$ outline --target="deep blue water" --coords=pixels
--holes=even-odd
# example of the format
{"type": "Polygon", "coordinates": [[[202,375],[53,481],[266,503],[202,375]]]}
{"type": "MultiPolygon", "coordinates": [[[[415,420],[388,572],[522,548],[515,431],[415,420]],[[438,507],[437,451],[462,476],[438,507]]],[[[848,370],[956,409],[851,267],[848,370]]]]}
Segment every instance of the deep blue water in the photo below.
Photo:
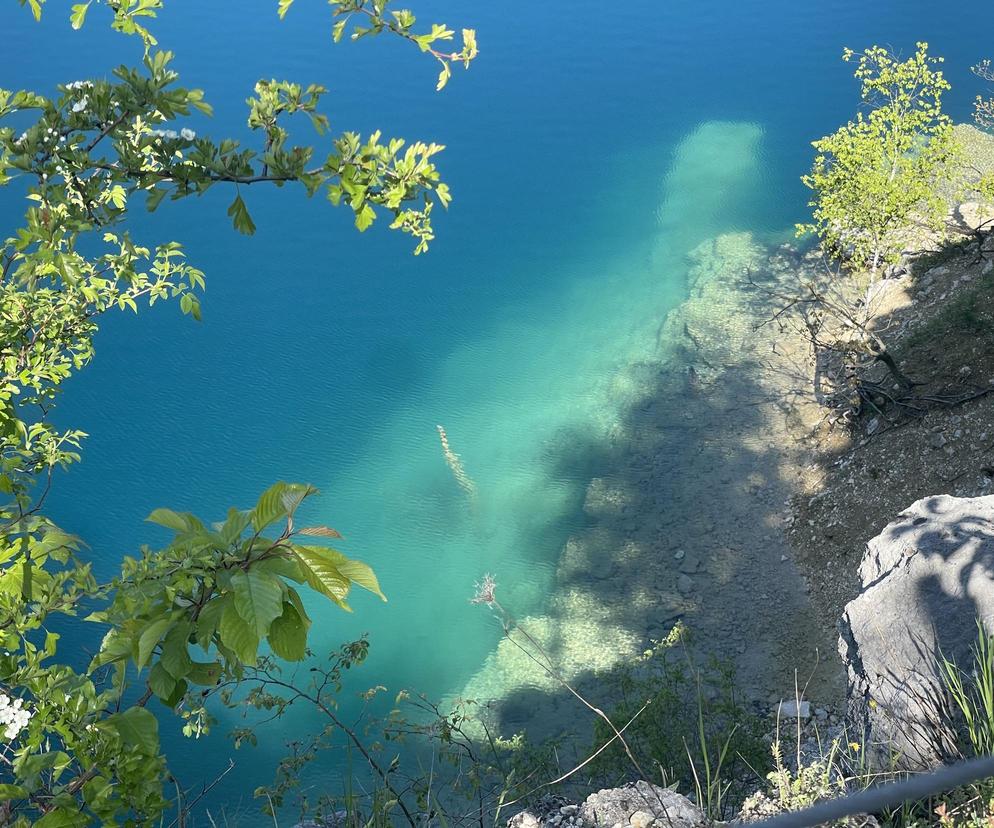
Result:
{"type": "MultiPolygon", "coordinates": [[[[926,0],[738,3],[636,0],[614,8],[588,0],[548,4],[418,2],[419,18],[477,28],[482,54],[468,73],[458,69],[444,93],[434,93],[435,66],[414,48],[387,38],[332,46],[327,4],[299,0],[283,24],[276,19],[274,2],[172,0],[155,30],[163,47],[173,50],[184,85],[204,87],[216,117],[189,119],[197,130],[244,136],[244,99],[260,76],[323,83],[332,127],[444,142],[439,164],[456,197],[429,254],[414,259],[409,242],[380,224],[358,237],[347,212],[290,190],[248,189],[244,194],[260,231],[250,239],[233,233],[224,212],[232,193],[217,192],[136,220],[136,234],[148,244],[177,238],[209,278],[201,325],[169,306],[105,319],[95,362],[67,386],[59,417],[89,433],[82,463],[60,478],[50,506],[54,518],[86,539],[104,576],[142,543],[162,543],[166,535],[141,520],[162,504],[216,519],[231,505],[246,507],[274,479],[309,481],[322,489],[305,514],[346,534],[343,550],[374,565],[391,602],[356,594],[352,617],[316,603],[315,649],[327,649],[368,630],[374,647],[358,685],[411,686],[438,697],[458,690],[477,672],[499,636],[492,619],[466,601],[484,571],[496,572],[506,602],[520,612],[541,609],[562,543],[582,521],[579,505],[597,462],[581,450],[587,438],[608,429],[622,393],[611,384],[620,367],[651,352],[658,322],[683,296],[684,254],[699,241],[728,229],[777,232],[804,218],[806,195],[797,178],[810,162],[810,143],[850,116],[859,94],[840,50],[882,43],[909,52],[920,38],[947,59],[952,116],[965,121],[978,87],[967,67],[989,53],[992,10],[986,2],[962,3],[952,15],[926,0]],[[435,425],[442,424],[480,491],[478,510],[470,511],[442,458],[435,425]]],[[[3,18],[6,40],[16,48],[0,85],[41,91],[139,59],[139,44],[104,29],[96,12],[82,32],[72,32],[55,3],[41,26],[11,6],[3,18]]],[[[219,737],[193,746],[167,736],[189,782],[212,773],[228,753],[219,737]]],[[[228,798],[266,780],[282,734],[272,732],[256,756],[243,756],[228,798]]],[[[0,205],[9,229],[16,225],[23,204],[10,187],[0,205]]]]}

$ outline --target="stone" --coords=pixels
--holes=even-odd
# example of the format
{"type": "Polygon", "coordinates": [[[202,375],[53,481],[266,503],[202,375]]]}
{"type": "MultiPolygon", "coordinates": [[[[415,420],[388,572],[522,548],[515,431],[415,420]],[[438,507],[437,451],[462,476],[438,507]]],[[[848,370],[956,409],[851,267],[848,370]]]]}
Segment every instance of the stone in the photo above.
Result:
{"type": "Polygon", "coordinates": [[[892,757],[898,769],[921,770],[937,765],[955,754],[937,660],[939,654],[962,665],[971,665],[978,617],[989,633],[994,629],[994,496],[963,498],[940,495],[920,499],[902,513],[868,544],[859,569],[862,590],[846,607],[840,623],[839,650],[847,670],[846,726],[851,739],[864,745],[864,754],[875,767],[886,767],[892,757]]]}
{"type": "Polygon", "coordinates": [[[579,806],[563,797],[558,795],[545,795],[529,809],[516,814],[506,821],[507,828],[583,828],[583,820],[578,814],[579,806]]]}
{"type": "Polygon", "coordinates": [[[634,828],[650,828],[656,820],[653,814],[643,810],[639,810],[632,815],[629,820],[630,825],[634,828]]]}
{"type": "Polygon", "coordinates": [[[693,591],[693,581],[687,574],[680,574],[677,579],[677,589],[681,594],[686,595],[693,591]]]}
{"type": "Polygon", "coordinates": [[[780,718],[795,719],[808,719],[811,715],[811,709],[810,702],[803,700],[790,699],[781,701],[778,707],[778,711],[780,718]]]}
{"type": "Polygon", "coordinates": [[[939,449],[943,448],[947,443],[947,439],[943,433],[939,432],[934,432],[929,439],[929,443],[932,448],[939,449]]]}
{"type": "Polygon", "coordinates": [[[694,828],[705,825],[704,814],[685,797],[671,790],[654,785],[643,780],[620,788],[606,789],[590,795],[580,807],[579,816],[586,826],[635,825],[634,817],[636,813],[645,814],[668,828],[694,828]]]}

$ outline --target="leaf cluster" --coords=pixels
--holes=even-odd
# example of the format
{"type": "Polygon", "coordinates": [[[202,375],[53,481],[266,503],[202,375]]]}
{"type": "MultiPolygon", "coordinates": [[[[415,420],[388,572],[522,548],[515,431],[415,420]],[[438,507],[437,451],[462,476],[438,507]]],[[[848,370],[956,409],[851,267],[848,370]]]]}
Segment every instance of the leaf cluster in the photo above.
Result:
{"type": "MultiPolygon", "coordinates": [[[[297,185],[308,197],[321,192],[331,204],[347,206],[360,232],[383,214],[423,252],[434,237],[431,208],[452,198],[434,163],[440,144],[330,130],[330,120],[320,109],[324,86],[260,79],[247,101],[248,143],[195,131],[212,110],[203,91],[184,87],[151,30],[164,0],[90,0],[72,5],[69,23],[78,30],[98,6],[114,30],[141,38],[145,55],[139,66],[120,65],[111,76],[64,83],[48,94],[0,88],[0,192],[25,200],[23,221],[0,241],[0,494],[0,647],[0,691],[32,714],[23,730],[0,737],[0,824],[19,826],[146,825],[159,819],[172,804],[163,787],[171,778],[159,745],[159,719],[149,708],[154,702],[178,714],[185,734],[194,738],[210,730],[212,700],[233,702],[233,688],[268,665],[305,660],[311,620],[304,599],[307,589],[347,611],[354,585],[384,597],[372,569],[325,545],[341,536],[328,526],[296,526],[296,511],[315,490],[303,484],[276,483],[248,510],[231,509],[224,521],[207,524],[192,514],[157,508],[148,520],[172,531],[170,543],[124,558],[119,576],[104,584],[94,578],[84,541],[63,531],[43,513],[57,471],[79,460],[84,432],[55,423],[52,413],[66,382],[94,359],[94,339],[102,314],[175,300],[183,313],[199,321],[206,275],[187,260],[180,242],[140,243],[127,228],[136,204],[150,211],[221,186],[233,191],[228,213],[236,230],[249,234],[256,230],[245,194],[248,187],[297,185]],[[59,650],[60,630],[86,623],[103,639],[90,658],[59,650]],[[302,122],[318,143],[301,143],[295,126],[302,122]]],[[[367,35],[389,30],[432,54],[444,67],[457,58],[467,65],[477,55],[473,32],[464,32],[464,51],[445,55],[435,47],[453,34],[442,26],[417,34],[411,13],[390,13],[378,2],[332,3],[341,23],[358,13],[367,19],[367,35]]],[[[40,19],[46,0],[18,0],[40,19]]]]}
{"type": "Polygon", "coordinates": [[[799,232],[816,232],[827,251],[848,259],[854,268],[870,267],[874,272],[881,264],[898,260],[902,247],[900,232],[914,220],[936,229],[940,226],[947,210],[939,186],[949,179],[957,151],[950,118],[941,111],[942,96],[950,87],[939,67],[943,59],[929,56],[927,43],[920,42],[914,55],[903,61],[878,45],[860,54],[845,50],[843,60],[858,62],[854,75],[861,83],[862,110],[837,132],[813,142],[816,154],[811,172],[801,179],[812,192],[813,223],[799,227],[799,232]]]}

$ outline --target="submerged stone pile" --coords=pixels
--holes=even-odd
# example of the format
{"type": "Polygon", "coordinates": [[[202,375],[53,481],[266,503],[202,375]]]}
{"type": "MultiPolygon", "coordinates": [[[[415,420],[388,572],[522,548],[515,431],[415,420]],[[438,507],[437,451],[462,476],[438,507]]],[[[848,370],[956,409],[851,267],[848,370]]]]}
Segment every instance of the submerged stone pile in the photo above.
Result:
{"type": "MultiPolygon", "coordinates": [[[[735,662],[740,686],[764,700],[790,697],[795,667],[808,675],[835,643],[817,622],[782,531],[784,504],[792,492],[795,457],[782,403],[784,389],[795,379],[771,370],[778,331],[762,324],[771,316],[772,287],[795,277],[806,258],[788,245],[767,249],[750,233],[729,233],[699,244],[689,256],[690,297],[660,323],[652,359],[641,358],[620,370],[627,400],[600,451],[599,474],[589,484],[583,506],[589,525],[568,539],[558,563],[554,585],[543,613],[520,618],[520,626],[539,643],[562,678],[579,683],[596,703],[601,684],[595,676],[630,661],[650,640],[664,638],[677,620],[684,619],[710,653],[735,662]]],[[[558,678],[538,665],[525,638],[518,641],[503,640],[459,695],[464,698],[499,700],[496,725],[506,730],[528,729],[530,738],[541,738],[566,729],[576,733],[578,706],[562,690],[558,678]]],[[[841,699],[841,681],[825,667],[812,680],[811,693],[835,707],[841,699]]]]}

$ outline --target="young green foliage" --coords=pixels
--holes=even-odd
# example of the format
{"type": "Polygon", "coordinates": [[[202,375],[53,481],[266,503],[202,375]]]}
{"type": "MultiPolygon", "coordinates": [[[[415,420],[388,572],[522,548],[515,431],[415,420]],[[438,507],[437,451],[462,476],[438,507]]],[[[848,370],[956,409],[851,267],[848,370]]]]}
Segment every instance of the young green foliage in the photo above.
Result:
{"type": "MultiPolygon", "coordinates": [[[[115,30],[141,37],[146,51],[141,67],[121,66],[110,77],[63,84],[50,94],[0,89],[0,189],[27,202],[22,225],[0,239],[0,494],[0,619],[0,825],[19,825],[155,824],[169,807],[182,809],[182,791],[171,804],[163,787],[169,776],[159,743],[159,719],[146,707],[156,699],[179,716],[186,736],[200,736],[212,724],[207,702],[238,683],[262,659],[303,660],[308,654],[309,617],[302,596],[304,586],[346,610],[353,585],[384,597],[370,567],[322,544],[341,535],[326,526],[296,527],[295,514],[313,488],[280,482],[266,491],[251,510],[231,510],[223,522],[207,525],[191,514],[157,508],[148,519],[174,532],[171,543],[124,559],[120,576],[105,585],[95,580],[81,540],[59,529],[42,512],[56,470],[78,461],[83,432],[53,423],[52,410],[66,381],[94,358],[93,338],[102,314],[176,299],[182,312],[199,321],[205,278],[174,241],[142,245],[123,228],[136,203],[154,212],[166,197],[176,202],[218,186],[234,189],[228,213],[236,230],[251,234],[255,228],[246,194],[250,186],[298,184],[308,197],[321,190],[332,204],[346,203],[360,232],[383,214],[423,252],[433,237],[432,204],[448,205],[451,197],[433,162],[440,145],[345,132],[329,136],[329,121],[318,109],[324,87],[262,79],[247,102],[253,146],[196,134],[186,118],[212,112],[202,91],[179,86],[169,52],[160,50],[149,28],[164,0],[92,0],[72,5],[69,23],[78,30],[101,5],[115,30]],[[104,631],[101,645],[87,667],[59,650],[58,623],[81,616],[104,631]],[[299,145],[291,139],[292,121],[304,119],[320,143],[299,145]]],[[[413,40],[413,18],[389,30],[413,40]]],[[[39,19],[45,0],[19,0],[39,19]]],[[[382,17],[386,4],[375,1],[367,10],[382,17]]],[[[476,56],[471,35],[462,59],[476,56]]]]}
{"type": "Polygon", "coordinates": [[[857,60],[856,78],[861,81],[861,98],[865,110],[832,134],[812,143],[817,152],[811,172],[802,179],[812,192],[813,223],[799,226],[799,232],[816,232],[826,249],[836,256],[847,256],[854,268],[869,267],[874,276],[880,264],[897,261],[902,249],[901,233],[913,220],[938,230],[946,214],[946,204],[940,193],[940,185],[949,180],[956,150],[950,118],[942,113],[941,97],[950,87],[938,67],[943,59],[928,56],[928,43],[919,42],[915,55],[903,61],[878,45],[859,55],[847,49],[842,56],[845,61],[857,60]]]}

